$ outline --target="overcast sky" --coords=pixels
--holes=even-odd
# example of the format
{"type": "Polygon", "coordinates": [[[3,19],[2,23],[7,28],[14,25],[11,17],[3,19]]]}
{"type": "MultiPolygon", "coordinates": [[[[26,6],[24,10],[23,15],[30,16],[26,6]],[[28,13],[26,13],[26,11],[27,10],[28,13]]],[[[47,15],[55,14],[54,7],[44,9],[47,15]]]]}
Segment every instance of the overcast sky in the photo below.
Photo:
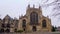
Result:
{"type": "Polygon", "coordinates": [[[56,26],[60,26],[60,24],[58,20],[58,17],[55,17],[51,16],[53,12],[52,10],[54,6],[51,6],[47,7],[43,5],[53,2],[55,0],[49,0],[48,2],[45,0],[0,0],[0,18],[4,18],[7,14],[11,17],[14,18],[15,17],[19,18],[19,16],[24,15],[26,14],[26,10],[29,3],[32,8],[33,4],[34,4],[36,8],[38,8],[40,4],[42,8],[43,15],[46,16],[48,15],[51,19],[52,21],[52,25],[56,26]],[[46,4],[46,2],[47,2],[47,3],[46,4]]]}

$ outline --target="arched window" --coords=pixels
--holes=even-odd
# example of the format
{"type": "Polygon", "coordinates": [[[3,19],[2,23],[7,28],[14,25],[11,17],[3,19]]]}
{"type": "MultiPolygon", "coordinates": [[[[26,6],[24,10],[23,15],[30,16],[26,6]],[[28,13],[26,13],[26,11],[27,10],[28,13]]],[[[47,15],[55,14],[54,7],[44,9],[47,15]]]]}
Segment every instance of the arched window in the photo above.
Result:
{"type": "Polygon", "coordinates": [[[38,23],[38,14],[36,12],[32,12],[30,15],[30,24],[33,25],[37,25],[38,23]]]}
{"type": "Polygon", "coordinates": [[[22,26],[24,31],[25,31],[26,25],[26,21],[25,18],[22,22],[22,26]]]}
{"type": "Polygon", "coordinates": [[[26,22],[25,18],[22,22],[22,26],[23,28],[26,27],[26,22]]]}
{"type": "Polygon", "coordinates": [[[46,20],[43,20],[42,23],[42,27],[45,28],[46,28],[46,20]]]}

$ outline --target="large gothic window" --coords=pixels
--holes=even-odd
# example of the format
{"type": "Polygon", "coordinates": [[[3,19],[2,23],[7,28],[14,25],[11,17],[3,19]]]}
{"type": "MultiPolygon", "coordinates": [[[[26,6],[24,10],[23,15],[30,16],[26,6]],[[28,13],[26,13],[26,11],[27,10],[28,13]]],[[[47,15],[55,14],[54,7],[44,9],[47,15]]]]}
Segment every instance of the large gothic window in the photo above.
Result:
{"type": "Polygon", "coordinates": [[[32,12],[30,15],[30,24],[33,25],[37,25],[38,23],[38,14],[36,12],[32,12]]]}
{"type": "Polygon", "coordinates": [[[45,28],[46,28],[46,20],[43,20],[42,23],[42,27],[45,28]]]}
{"type": "Polygon", "coordinates": [[[25,28],[26,26],[26,22],[25,18],[22,22],[22,27],[25,28]]]}

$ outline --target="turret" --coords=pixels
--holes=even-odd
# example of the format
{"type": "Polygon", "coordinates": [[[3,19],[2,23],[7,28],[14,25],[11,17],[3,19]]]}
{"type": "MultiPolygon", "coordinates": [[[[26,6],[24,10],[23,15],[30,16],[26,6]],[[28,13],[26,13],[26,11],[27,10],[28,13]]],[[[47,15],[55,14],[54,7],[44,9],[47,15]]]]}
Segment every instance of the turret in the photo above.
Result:
{"type": "Polygon", "coordinates": [[[33,5],[33,8],[35,8],[35,5],[33,5]]]}
{"type": "Polygon", "coordinates": [[[29,3],[28,8],[30,8],[30,4],[29,3]]]}
{"type": "Polygon", "coordinates": [[[41,9],[41,6],[39,4],[39,9],[41,9]]]}

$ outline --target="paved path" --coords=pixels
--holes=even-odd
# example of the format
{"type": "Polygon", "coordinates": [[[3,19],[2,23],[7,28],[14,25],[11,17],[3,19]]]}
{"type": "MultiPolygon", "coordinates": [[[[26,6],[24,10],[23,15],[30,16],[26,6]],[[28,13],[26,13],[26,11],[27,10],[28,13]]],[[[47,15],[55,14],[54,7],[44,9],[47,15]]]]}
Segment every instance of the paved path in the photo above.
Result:
{"type": "Polygon", "coordinates": [[[60,32],[33,32],[31,33],[0,33],[1,34],[60,34],[60,32]]]}

